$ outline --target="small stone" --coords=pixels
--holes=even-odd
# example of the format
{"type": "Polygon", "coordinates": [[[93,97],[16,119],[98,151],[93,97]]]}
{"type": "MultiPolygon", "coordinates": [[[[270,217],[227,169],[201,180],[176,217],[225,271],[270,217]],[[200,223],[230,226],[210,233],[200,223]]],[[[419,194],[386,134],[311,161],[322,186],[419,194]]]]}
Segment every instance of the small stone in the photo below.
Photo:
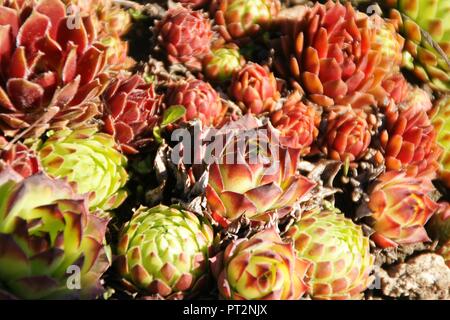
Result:
{"type": "Polygon", "coordinates": [[[423,300],[450,299],[450,268],[447,267],[442,257],[436,254],[426,253],[409,259],[407,262],[394,265],[386,270],[380,269],[378,273],[380,280],[382,293],[386,296],[396,298],[418,299],[423,300]]]}

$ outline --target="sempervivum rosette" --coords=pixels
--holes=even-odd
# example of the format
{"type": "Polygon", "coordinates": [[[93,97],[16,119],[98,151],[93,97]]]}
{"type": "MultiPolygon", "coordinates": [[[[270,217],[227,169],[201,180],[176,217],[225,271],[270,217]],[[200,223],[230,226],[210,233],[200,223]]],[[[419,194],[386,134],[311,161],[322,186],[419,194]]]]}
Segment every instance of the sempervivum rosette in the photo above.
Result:
{"type": "Polygon", "coordinates": [[[109,266],[107,248],[104,244],[107,221],[93,214],[89,213],[85,196],[76,195],[70,185],[63,181],[51,179],[42,172],[24,179],[10,168],[0,171],[0,191],[3,200],[8,201],[8,206],[4,205],[0,206],[0,297],[12,297],[29,299],[94,298],[101,292],[100,278],[109,266]],[[71,281],[69,277],[78,271],[79,286],[71,281]]]}
{"type": "Polygon", "coordinates": [[[225,40],[229,41],[233,39],[239,39],[255,35],[257,33],[262,29],[262,27],[270,23],[277,15],[280,8],[280,4],[279,0],[213,0],[211,7],[211,13],[219,27],[219,30],[222,36],[225,40]]]}
{"type": "Polygon", "coordinates": [[[119,71],[131,67],[134,63],[133,59],[128,56],[128,43],[120,38],[129,30],[131,23],[131,16],[127,10],[123,9],[112,0],[93,0],[89,1],[81,0],[63,0],[63,2],[72,7],[68,7],[72,14],[78,14],[91,17],[92,21],[96,30],[96,37],[101,44],[105,45],[107,49],[106,54],[106,59],[110,69],[119,71]],[[78,9],[74,8],[73,5],[76,5],[78,9]]]}
{"type": "Polygon", "coordinates": [[[286,237],[294,242],[298,257],[305,259],[313,264],[308,273],[311,288],[310,292],[313,298],[318,299],[356,299],[361,298],[361,294],[370,285],[373,280],[370,276],[373,266],[374,258],[370,253],[369,239],[365,237],[360,226],[355,225],[352,221],[336,210],[324,210],[319,212],[313,212],[303,216],[300,221],[293,225],[286,233],[286,237]]]}
{"type": "Polygon", "coordinates": [[[229,90],[230,96],[234,98],[241,108],[246,112],[254,114],[259,114],[265,112],[272,111],[276,102],[280,96],[277,86],[276,80],[273,74],[265,68],[255,63],[249,63],[239,71],[234,74],[229,90]]]}
{"type": "Polygon", "coordinates": [[[208,276],[208,260],[213,241],[213,232],[208,223],[199,218],[191,212],[175,207],[168,207],[160,205],[150,209],[142,207],[135,212],[131,220],[122,231],[119,239],[117,265],[119,273],[141,292],[145,294],[157,294],[166,298],[198,293],[208,276]]]}
{"type": "Polygon", "coordinates": [[[300,149],[302,155],[308,154],[310,150],[310,146],[317,137],[319,132],[318,127],[318,122],[320,122],[320,114],[314,107],[301,101],[301,95],[296,91],[287,98],[281,109],[274,111],[271,115],[271,121],[275,128],[280,131],[280,142],[283,146],[300,149]]]}
{"type": "Polygon", "coordinates": [[[126,153],[137,153],[139,147],[145,145],[147,141],[142,135],[150,132],[157,122],[158,119],[162,96],[158,96],[155,92],[153,84],[146,84],[143,78],[137,74],[127,79],[118,79],[112,82],[103,95],[106,110],[104,118],[104,131],[114,136],[122,151],[126,153]]]}
{"type": "Polygon", "coordinates": [[[345,161],[354,161],[359,159],[364,156],[371,142],[371,125],[367,118],[367,115],[363,111],[346,107],[337,106],[330,109],[324,119],[326,126],[326,131],[323,137],[322,149],[331,159],[345,161]]]}
{"type": "Polygon", "coordinates": [[[90,16],[66,16],[66,7],[60,0],[41,0],[34,2],[24,2],[22,7],[14,1],[8,2],[8,6],[0,5],[0,58],[0,129],[6,136],[10,136],[33,125],[33,130],[27,134],[39,135],[48,128],[77,127],[84,125],[87,121],[98,114],[97,96],[101,93],[108,78],[105,73],[106,47],[96,41],[96,31],[90,16]]]}
{"type": "Polygon", "coordinates": [[[108,210],[118,207],[126,197],[126,193],[123,188],[128,178],[127,173],[125,170],[126,158],[115,149],[115,142],[112,136],[102,133],[97,133],[95,129],[87,129],[79,130],[62,130],[55,133],[51,136],[39,147],[38,154],[45,171],[55,178],[65,178],[74,185],[79,194],[89,193],[89,208],[108,210]]]}
{"type": "Polygon", "coordinates": [[[405,54],[404,65],[415,74],[417,78],[429,84],[434,90],[450,92],[450,25],[448,22],[450,18],[450,3],[446,0],[383,0],[387,5],[395,9],[391,11],[390,16],[399,25],[399,30],[406,39],[404,50],[405,54]]]}
{"type": "MultiPolygon", "coordinates": [[[[5,165],[10,167],[24,178],[28,177],[40,171],[41,167],[37,154],[22,143],[12,144],[9,148],[0,149],[0,172],[5,165]]],[[[1,142],[0,143],[0,147],[2,147],[1,142]]]]}
{"type": "Polygon", "coordinates": [[[232,221],[238,219],[243,215],[254,221],[267,221],[273,214],[281,217],[288,213],[294,204],[307,198],[310,192],[315,186],[314,182],[297,173],[297,166],[300,150],[280,147],[273,136],[269,136],[267,130],[259,129],[248,134],[239,131],[229,142],[211,165],[209,171],[209,181],[206,190],[206,194],[208,205],[214,219],[223,226],[227,226],[232,221]]]}
{"type": "Polygon", "coordinates": [[[372,237],[379,247],[384,248],[407,244],[412,244],[430,240],[424,227],[427,222],[438,209],[440,207],[430,197],[430,192],[434,189],[430,180],[425,178],[422,179],[408,176],[405,172],[389,171],[379,177],[372,187],[369,196],[368,208],[372,214],[370,218],[370,223],[375,232],[372,237]]]}
{"type": "Polygon", "coordinates": [[[291,23],[293,28],[283,34],[278,45],[275,41],[275,47],[281,50],[276,57],[276,67],[283,77],[292,80],[294,86],[301,86],[313,101],[321,105],[328,106],[338,104],[359,106],[367,104],[375,104],[377,100],[383,101],[383,96],[375,96],[384,92],[377,90],[384,78],[399,67],[397,64],[401,55],[401,42],[397,46],[396,41],[401,41],[393,28],[387,26],[388,22],[377,20],[355,10],[349,2],[345,5],[338,2],[329,1],[325,4],[317,4],[307,13],[303,23],[291,23]]]}
{"type": "Polygon", "coordinates": [[[230,300],[300,300],[308,289],[308,280],[306,274],[310,266],[310,262],[297,257],[292,243],[283,242],[276,230],[272,228],[258,233],[249,239],[238,239],[229,244],[225,250],[212,259],[212,270],[217,280],[220,294],[222,298],[230,300]]]}
{"type": "Polygon", "coordinates": [[[414,90],[411,97],[404,101],[396,107],[390,108],[386,111],[386,130],[382,133],[381,142],[383,148],[386,161],[386,166],[388,170],[407,170],[410,175],[416,175],[427,176],[434,178],[439,167],[438,160],[442,152],[441,148],[436,141],[436,132],[427,113],[428,109],[432,104],[422,90],[414,90]],[[419,98],[415,100],[416,94],[419,94],[419,98]]]}
{"type": "Polygon", "coordinates": [[[166,107],[170,107],[176,105],[181,105],[187,110],[181,120],[182,122],[186,122],[198,119],[206,126],[210,126],[217,125],[222,119],[223,115],[226,110],[223,105],[219,95],[210,84],[201,80],[193,79],[186,80],[175,83],[169,86],[165,101],[166,107]]]}
{"type": "Polygon", "coordinates": [[[244,57],[240,54],[239,49],[237,46],[229,44],[223,47],[212,49],[211,53],[206,56],[203,61],[203,71],[207,78],[213,81],[217,82],[222,83],[232,78],[233,73],[239,70],[245,63],[244,57]]]}
{"type": "Polygon", "coordinates": [[[112,0],[91,0],[87,1],[83,0],[63,0],[67,5],[74,4],[80,9],[80,13],[90,15],[94,17],[94,21],[102,39],[104,35],[124,35],[131,25],[131,17],[128,11],[123,9],[112,0]]]}
{"type": "Polygon", "coordinates": [[[213,35],[211,28],[211,21],[200,11],[193,11],[191,8],[179,7],[171,8],[156,26],[156,32],[159,45],[165,49],[169,62],[174,63],[182,63],[192,70],[201,70],[201,59],[210,51],[210,47],[213,35]]]}

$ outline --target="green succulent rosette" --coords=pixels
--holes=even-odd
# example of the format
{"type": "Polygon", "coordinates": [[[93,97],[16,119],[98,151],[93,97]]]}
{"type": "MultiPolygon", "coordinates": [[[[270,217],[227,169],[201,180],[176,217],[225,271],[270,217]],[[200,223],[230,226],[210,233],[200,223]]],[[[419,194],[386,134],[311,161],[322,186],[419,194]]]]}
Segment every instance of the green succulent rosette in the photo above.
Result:
{"type": "Polygon", "coordinates": [[[159,295],[167,298],[196,293],[201,289],[207,280],[209,251],[212,247],[213,241],[213,231],[209,224],[190,212],[174,206],[170,207],[160,205],[150,209],[142,207],[135,212],[131,220],[122,231],[119,240],[118,249],[117,268],[120,274],[134,286],[141,293],[147,295],[159,295]]]}
{"type": "Polygon", "coordinates": [[[55,178],[64,178],[75,185],[77,192],[81,194],[89,193],[89,207],[92,209],[111,210],[119,206],[125,199],[127,195],[123,188],[128,178],[125,168],[127,162],[125,156],[116,150],[115,142],[113,137],[103,133],[98,133],[94,128],[72,130],[64,130],[58,131],[52,135],[39,147],[38,154],[45,171],[55,178]]]}
{"type": "Polygon", "coordinates": [[[62,180],[53,180],[42,172],[24,179],[10,167],[6,167],[0,173],[0,244],[0,298],[43,299],[95,298],[103,291],[99,280],[110,264],[109,249],[105,245],[105,234],[108,220],[88,212],[86,196],[77,195],[69,184],[62,180]]]}
{"type": "Polygon", "coordinates": [[[219,25],[219,32],[224,39],[228,41],[232,39],[238,39],[253,36],[259,32],[263,26],[270,23],[278,14],[280,10],[280,4],[279,0],[213,0],[210,7],[211,15],[215,18],[215,22],[219,25]]]}
{"type": "Polygon", "coordinates": [[[287,231],[287,238],[293,240],[296,248],[298,257],[303,258],[312,263],[312,267],[308,271],[311,288],[311,296],[315,299],[357,299],[361,297],[361,293],[369,286],[372,281],[370,275],[373,266],[374,258],[370,253],[369,239],[363,235],[362,228],[334,209],[318,211],[307,214],[287,231]]]}
{"type": "Polygon", "coordinates": [[[405,54],[404,59],[405,66],[413,72],[419,79],[428,83],[434,90],[450,92],[450,2],[446,0],[383,0],[386,4],[395,9],[391,13],[391,17],[395,20],[399,21],[400,31],[406,40],[404,50],[405,54]]]}
{"type": "Polygon", "coordinates": [[[203,65],[203,69],[206,76],[210,79],[217,82],[224,82],[231,79],[233,73],[241,68],[244,64],[245,60],[239,51],[239,48],[231,47],[220,47],[222,48],[213,49],[211,53],[204,58],[203,65]]]}

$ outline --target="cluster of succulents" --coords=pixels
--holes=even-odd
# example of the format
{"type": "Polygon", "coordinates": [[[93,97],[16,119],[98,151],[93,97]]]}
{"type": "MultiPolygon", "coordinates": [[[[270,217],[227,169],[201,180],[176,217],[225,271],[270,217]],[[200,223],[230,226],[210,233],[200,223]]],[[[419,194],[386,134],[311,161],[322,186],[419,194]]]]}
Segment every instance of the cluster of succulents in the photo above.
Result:
{"type": "Polygon", "coordinates": [[[383,257],[403,248],[421,245],[442,256],[450,268],[450,31],[449,0],[383,0],[375,11],[376,0],[312,1],[305,5],[281,0],[194,0],[162,1],[0,0],[0,299],[175,299],[216,298],[234,300],[362,299],[382,294],[371,287],[378,267],[387,267],[383,257]]]}

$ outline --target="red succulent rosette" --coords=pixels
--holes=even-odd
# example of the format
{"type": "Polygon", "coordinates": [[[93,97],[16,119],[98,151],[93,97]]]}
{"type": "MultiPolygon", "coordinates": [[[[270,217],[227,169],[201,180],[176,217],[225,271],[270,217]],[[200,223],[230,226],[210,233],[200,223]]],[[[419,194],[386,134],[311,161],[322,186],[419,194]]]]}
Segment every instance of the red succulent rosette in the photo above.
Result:
{"type": "Polygon", "coordinates": [[[318,135],[318,125],[320,122],[320,114],[313,106],[303,103],[301,99],[301,95],[297,92],[293,92],[287,99],[280,110],[274,111],[271,115],[271,121],[274,127],[280,131],[280,143],[287,147],[301,149],[301,154],[304,155],[309,153],[311,145],[318,135]]]}
{"type": "Polygon", "coordinates": [[[156,94],[154,88],[153,84],[146,84],[143,78],[138,75],[134,75],[127,79],[118,79],[112,82],[103,95],[105,107],[104,126],[104,131],[109,134],[113,135],[120,146],[122,151],[129,154],[137,153],[139,148],[146,144],[149,141],[142,134],[150,132],[157,122],[159,117],[162,96],[156,94]]]}
{"type": "Polygon", "coordinates": [[[383,248],[407,244],[411,244],[430,240],[424,227],[427,222],[440,206],[430,198],[429,193],[434,189],[430,179],[417,178],[408,176],[405,172],[395,171],[389,171],[378,178],[370,193],[369,197],[368,207],[371,211],[372,226],[375,232],[371,237],[378,245],[383,248]]]}
{"type": "Polygon", "coordinates": [[[169,86],[165,100],[166,107],[177,105],[181,105],[187,110],[181,121],[187,122],[198,119],[206,126],[212,126],[218,124],[222,119],[225,109],[223,104],[219,95],[210,84],[201,80],[193,79],[189,79],[189,80],[176,83],[169,86]]]}
{"type": "Polygon", "coordinates": [[[371,127],[366,115],[363,111],[353,109],[349,107],[338,107],[331,108],[325,117],[326,129],[322,143],[322,149],[331,159],[345,161],[354,161],[359,159],[364,156],[371,142],[371,127]]]}
{"type": "Polygon", "coordinates": [[[66,6],[59,0],[42,0],[35,2],[24,2],[20,7],[14,0],[7,6],[0,4],[0,130],[7,136],[11,136],[33,125],[33,129],[29,134],[39,135],[48,128],[77,127],[84,125],[90,119],[99,114],[97,99],[103,90],[108,78],[106,72],[106,47],[96,41],[96,32],[91,16],[66,15],[66,6]]]}
{"type": "Polygon", "coordinates": [[[246,112],[254,114],[259,114],[265,112],[272,111],[276,102],[280,96],[277,86],[277,82],[273,74],[261,66],[255,63],[249,63],[239,71],[234,74],[229,90],[230,95],[237,101],[242,109],[246,112]]]}
{"type": "Polygon", "coordinates": [[[209,181],[206,190],[207,203],[213,218],[225,228],[230,223],[244,215],[256,224],[262,221],[267,221],[273,216],[282,217],[289,213],[294,204],[309,198],[310,192],[317,184],[297,172],[297,166],[299,159],[300,149],[285,148],[280,145],[270,127],[264,126],[250,132],[242,131],[235,132],[235,136],[229,137],[228,142],[210,165],[209,172],[209,181]]]}
{"type": "Polygon", "coordinates": [[[401,57],[402,41],[391,24],[375,17],[369,17],[365,14],[355,10],[349,2],[344,5],[339,2],[328,1],[325,5],[318,3],[307,12],[304,19],[286,26],[280,39],[274,41],[275,48],[282,50],[275,58],[275,66],[283,78],[290,79],[294,87],[301,88],[306,92],[311,100],[323,106],[342,105],[350,104],[356,107],[367,105],[375,105],[378,100],[383,100],[383,96],[375,96],[384,92],[378,89],[382,81],[390,74],[399,68],[401,57]]]}
{"type": "Polygon", "coordinates": [[[165,49],[169,62],[174,63],[182,63],[192,70],[201,70],[202,66],[202,60],[205,55],[209,53],[213,34],[211,27],[211,21],[200,11],[194,11],[191,9],[180,6],[168,10],[162,20],[157,23],[156,28],[156,32],[159,45],[165,49]]]}
{"type": "Polygon", "coordinates": [[[439,167],[438,160],[442,152],[442,150],[436,142],[436,132],[426,111],[428,108],[428,103],[424,103],[422,98],[417,101],[412,100],[406,101],[397,106],[391,105],[386,112],[386,129],[381,135],[381,143],[383,148],[386,161],[386,166],[388,170],[406,170],[411,176],[419,175],[434,178],[439,167]]]}

